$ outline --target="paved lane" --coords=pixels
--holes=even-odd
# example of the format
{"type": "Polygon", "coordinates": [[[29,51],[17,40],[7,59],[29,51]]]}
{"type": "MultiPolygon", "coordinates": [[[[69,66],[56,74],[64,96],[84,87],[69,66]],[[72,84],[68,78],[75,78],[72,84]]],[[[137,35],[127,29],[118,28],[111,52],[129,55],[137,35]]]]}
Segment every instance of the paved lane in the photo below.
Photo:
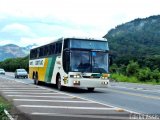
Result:
{"type": "MultiPolygon", "coordinates": [[[[160,114],[160,94],[158,91],[158,86],[152,86],[152,88],[143,90],[139,89],[135,89],[130,87],[128,89],[129,84],[127,84],[127,87],[118,87],[122,84],[118,85],[117,83],[115,84],[119,86],[112,86],[115,83],[111,83],[111,85],[110,87],[106,89],[102,88],[97,88],[95,92],[91,93],[89,93],[85,90],[83,90],[84,93],[78,91],[74,92],[74,95],[76,95],[96,101],[106,104],[112,105],[114,106],[123,108],[128,110],[133,111],[140,113],[151,114],[160,114]]],[[[73,93],[72,90],[69,90],[68,93],[73,93]]],[[[142,86],[139,86],[136,88],[140,87],[144,87],[142,86]]]]}
{"type": "MultiPolygon", "coordinates": [[[[72,88],[70,89],[66,89],[65,93],[71,94],[77,96],[83,97],[83,98],[99,102],[105,104],[114,106],[126,109],[130,111],[134,111],[139,113],[160,114],[160,85],[150,85],[131,83],[118,83],[112,82],[109,88],[97,88],[94,93],[88,91],[84,89],[76,89],[72,88]]],[[[18,80],[26,83],[33,84],[33,81],[29,80],[25,80],[18,80]]],[[[41,87],[54,90],[56,89],[51,86],[41,86],[41,87]]],[[[11,76],[10,74],[10,78],[13,78],[12,74],[11,76]]]]}
{"type": "Polygon", "coordinates": [[[13,76],[0,76],[0,94],[13,103],[21,113],[24,113],[29,119],[34,120],[50,120],[54,118],[55,120],[59,120],[63,119],[68,120],[68,119],[77,120],[83,119],[88,120],[115,119],[129,119],[129,112],[125,111],[121,108],[115,107],[108,105],[101,104],[97,102],[89,100],[84,99],[78,96],[70,95],[72,94],[67,94],[64,92],[60,92],[52,88],[50,88],[43,86],[36,86],[32,84],[34,83],[29,83],[27,79],[15,79],[11,77],[13,76]]]}

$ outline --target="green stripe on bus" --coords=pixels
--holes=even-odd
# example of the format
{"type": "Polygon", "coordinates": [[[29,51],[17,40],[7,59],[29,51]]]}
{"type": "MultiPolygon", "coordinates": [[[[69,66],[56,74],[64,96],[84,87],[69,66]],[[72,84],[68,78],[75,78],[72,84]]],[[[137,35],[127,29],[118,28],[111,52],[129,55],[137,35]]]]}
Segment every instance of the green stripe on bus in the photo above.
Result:
{"type": "Polygon", "coordinates": [[[51,65],[51,60],[50,59],[52,58],[48,58],[48,62],[46,71],[45,78],[45,82],[49,82],[48,81],[49,72],[51,68],[50,69],[51,65]]]}
{"type": "Polygon", "coordinates": [[[48,63],[45,77],[45,81],[49,83],[51,82],[51,80],[54,68],[56,57],[56,56],[51,57],[53,58],[48,58],[48,63]]]}
{"type": "Polygon", "coordinates": [[[57,56],[53,56],[51,60],[51,68],[49,72],[48,80],[50,80],[47,82],[51,82],[52,77],[54,68],[55,67],[55,63],[57,56]]]}

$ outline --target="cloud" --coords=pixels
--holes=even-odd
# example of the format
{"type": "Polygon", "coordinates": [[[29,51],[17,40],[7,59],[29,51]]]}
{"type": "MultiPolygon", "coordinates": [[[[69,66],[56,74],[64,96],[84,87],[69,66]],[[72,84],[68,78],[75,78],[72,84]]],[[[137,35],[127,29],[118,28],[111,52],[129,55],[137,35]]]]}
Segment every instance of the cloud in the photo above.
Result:
{"type": "MultiPolygon", "coordinates": [[[[6,25],[3,25],[2,29],[0,31],[0,35],[1,33],[0,39],[11,39],[15,41],[13,42],[17,42],[18,45],[24,46],[29,44],[33,44],[34,42],[41,45],[42,44],[44,44],[44,42],[46,39],[55,38],[55,39],[66,36],[92,36],[92,37],[96,34],[91,34],[91,31],[96,30],[98,29],[93,29],[94,27],[87,25],[77,25],[77,24],[64,21],[60,21],[56,19],[50,18],[40,19],[34,18],[27,20],[22,17],[23,18],[12,18],[11,16],[10,20],[5,19],[7,20],[6,25]],[[17,21],[17,23],[14,22],[17,21]]],[[[1,23],[0,25],[1,27],[1,23]]]]}
{"type": "Polygon", "coordinates": [[[0,40],[0,45],[3,45],[13,43],[13,40],[0,40]]]}
{"type": "Polygon", "coordinates": [[[159,4],[159,0],[128,0],[92,0],[94,1],[88,0],[29,0],[1,0],[0,3],[0,41],[4,40],[14,42],[22,45],[29,44],[34,42],[36,43],[43,44],[46,39],[57,38],[64,36],[77,36],[98,37],[102,37],[112,28],[120,24],[127,22],[136,18],[142,18],[146,17],[160,13],[159,4]]]}
{"type": "Polygon", "coordinates": [[[1,31],[2,32],[6,32],[16,30],[20,31],[29,32],[30,30],[30,28],[24,25],[17,23],[13,23],[15,24],[10,24],[5,26],[1,31]]]}
{"type": "Polygon", "coordinates": [[[9,24],[3,27],[0,32],[1,34],[6,35],[6,39],[7,38],[13,39],[13,37],[18,38],[16,39],[23,37],[35,37],[36,36],[32,31],[30,28],[30,27],[27,26],[22,24],[16,23],[12,23],[14,24],[9,24]]]}
{"type": "Polygon", "coordinates": [[[23,46],[32,45],[34,40],[35,41],[37,42],[34,42],[38,45],[43,45],[51,42],[55,40],[56,39],[58,38],[52,37],[41,37],[39,38],[21,38],[21,39],[18,45],[21,46],[23,46]]]}

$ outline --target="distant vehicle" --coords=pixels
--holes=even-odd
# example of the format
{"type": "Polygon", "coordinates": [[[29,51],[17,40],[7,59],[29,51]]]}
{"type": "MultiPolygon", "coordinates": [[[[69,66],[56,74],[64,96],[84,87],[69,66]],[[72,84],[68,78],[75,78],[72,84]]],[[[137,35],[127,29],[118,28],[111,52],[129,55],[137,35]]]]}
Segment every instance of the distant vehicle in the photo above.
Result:
{"type": "Polygon", "coordinates": [[[29,68],[29,77],[34,80],[34,84],[39,84],[41,82],[56,84],[59,90],[63,90],[63,86],[69,87],[88,88],[89,91],[93,91],[95,87],[104,88],[104,87],[108,87],[109,83],[109,79],[108,78],[109,76],[108,65],[109,67],[108,58],[109,51],[107,39],[103,38],[99,39],[81,38],[76,38],[72,37],[74,38],[61,38],[48,44],[35,48],[31,49],[30,53],[29,68]]]}
{"type": "Polygon", "coordinates": [[[5,70],[4,69],[0,69],[0,74],[6,75],[5,74],[5,70]]]}
{"type": "Polygon", "coordinates": [[[24,69],[16,69],[15,74],[15,78],[23,77],[24,78],[28,78],[28,74],[26,70],[24,69]]]}

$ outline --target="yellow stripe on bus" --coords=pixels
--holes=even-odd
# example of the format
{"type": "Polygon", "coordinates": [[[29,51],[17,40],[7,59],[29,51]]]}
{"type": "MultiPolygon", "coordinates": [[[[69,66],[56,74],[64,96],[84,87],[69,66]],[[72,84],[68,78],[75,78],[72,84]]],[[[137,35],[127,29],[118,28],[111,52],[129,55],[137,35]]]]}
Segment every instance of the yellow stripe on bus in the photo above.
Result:
{"type": "Polygon", "coordinates": [[[41,81],[45,81],[45,76],[47,68],[48,62],[48,58],[45,58],[45,62],[43,67],[32,67],[28,68],[30,69],[29,77],[32,78],[33,72],[38,72],[38,80],[41,81]]]}

